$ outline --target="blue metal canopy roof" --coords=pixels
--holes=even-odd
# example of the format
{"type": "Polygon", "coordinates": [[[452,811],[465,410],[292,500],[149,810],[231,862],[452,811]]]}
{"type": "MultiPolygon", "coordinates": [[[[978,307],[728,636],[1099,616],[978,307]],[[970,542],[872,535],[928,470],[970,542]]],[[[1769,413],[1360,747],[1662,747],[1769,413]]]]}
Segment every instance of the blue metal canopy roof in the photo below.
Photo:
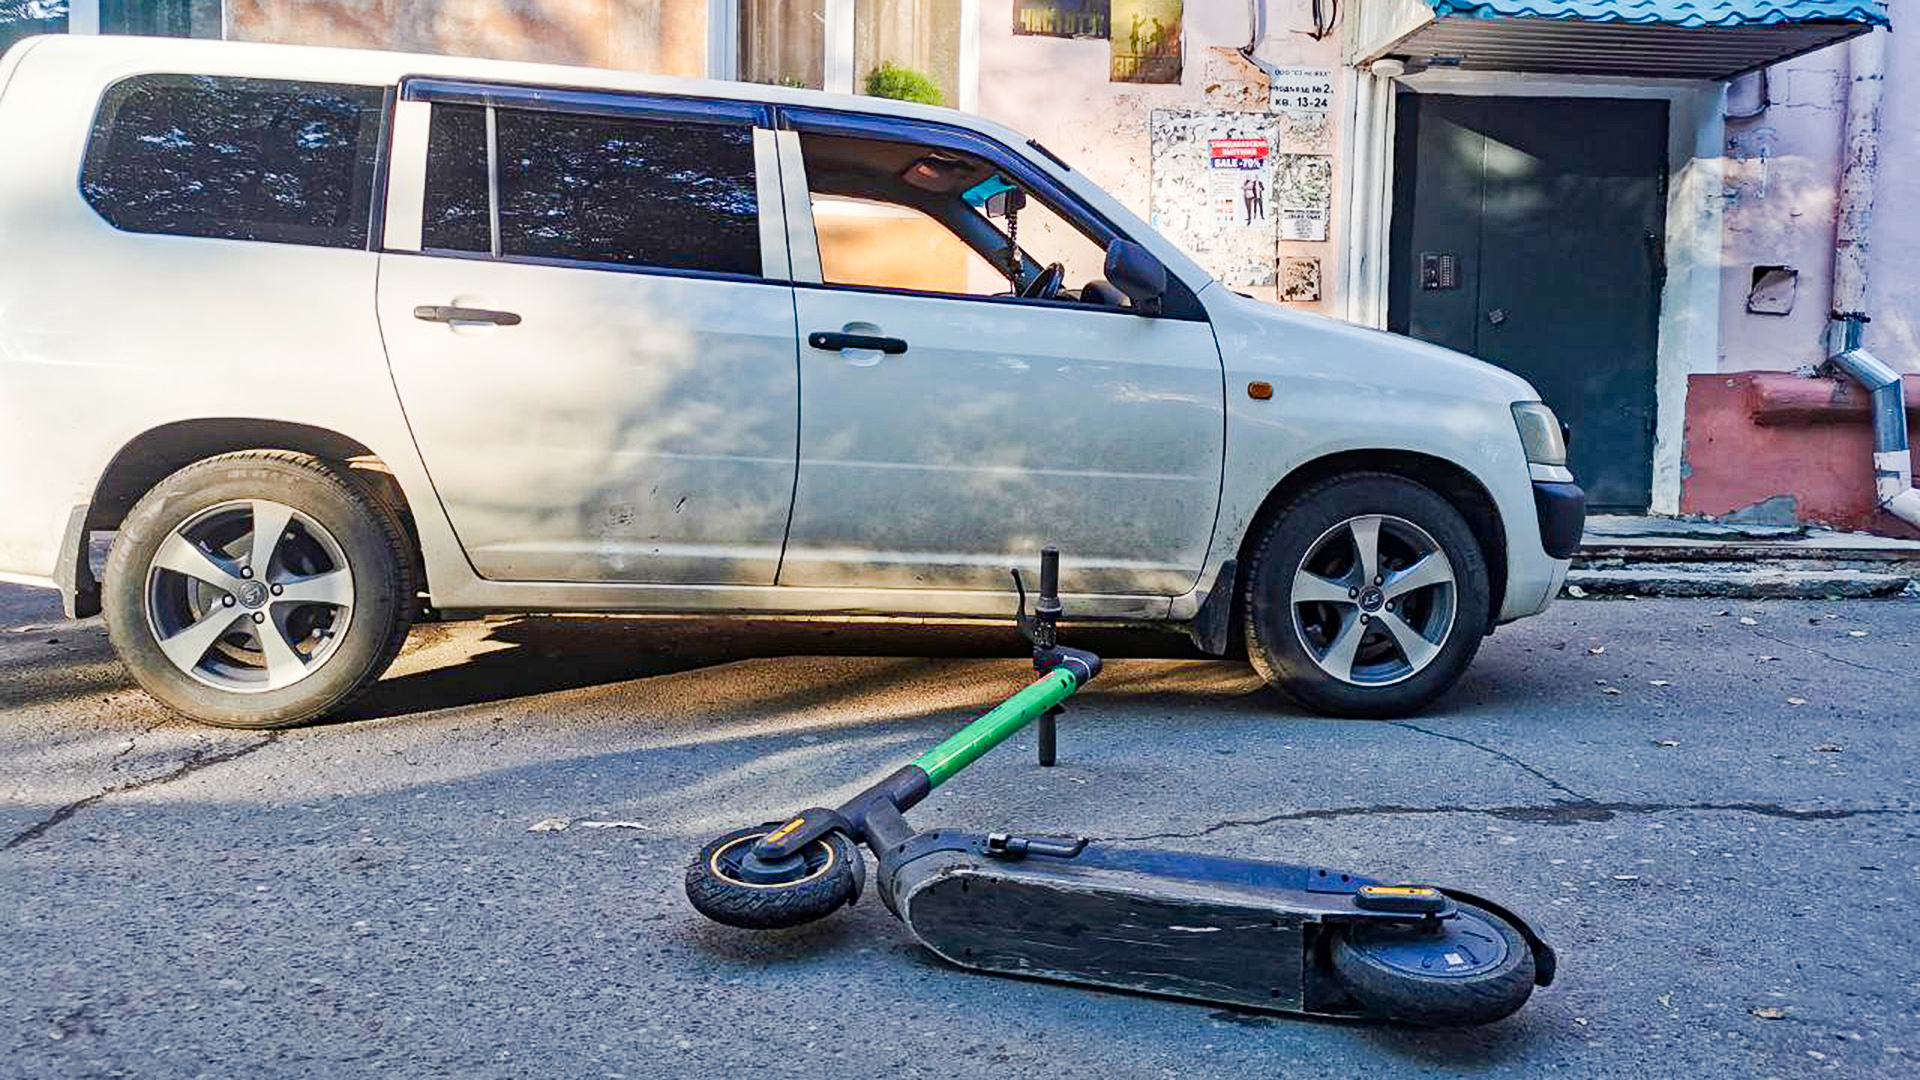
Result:
{"type": "Polygon", "coordinates": [[[1438,17],[1559,19],[1695,27],[1765,26],[1794,23],[1836,21],[1870,25],[1890,25],[1886,5],[1872,0],[1491,0],[1475,3],[1464,0],[1429,0],[1438,17]]]}
{"type": "Polygon", "coordinates": [[[1719,81],[1889,25],[1885,0],[1361,0],[1365,17],[1349,51],[1356,62],[1394,57],[1413,68],[1446,67],[1470,70],[1719,81]]]}

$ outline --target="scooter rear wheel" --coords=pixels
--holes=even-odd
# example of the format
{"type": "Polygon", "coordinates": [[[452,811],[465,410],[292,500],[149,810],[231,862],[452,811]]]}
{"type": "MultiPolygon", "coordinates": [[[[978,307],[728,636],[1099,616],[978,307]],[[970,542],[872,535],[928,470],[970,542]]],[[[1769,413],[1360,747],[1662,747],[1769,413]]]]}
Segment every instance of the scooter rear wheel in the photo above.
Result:
{"type": "Polygon", "coordinates": [[[686,894],[698,912],[720,923],[746,929],[776,929],[802,925],[825,917],[856,898],[860,854],[852,841],[840,832],[832,832],[802,849],[789,879],[749,880],[743,863],[754,843],[780,826],[779,822],[736,830],[710,842],[686,870],[686,894]]]}
{"type": "Polygon", "coordinates": [[[1423,1026],[1472,1026],[1493,1022],[1513,1013],[1528,999],[1534,985],[1535,965],[1530,945],[1518,931],[1499,916],[1468,904],[1459,904],[1457,916],[1434,923],[1395,923],[1372,921],[1345,925],[1331,938],[1331,961],[1342,982],[1368,1015],[1423,1026]]]}

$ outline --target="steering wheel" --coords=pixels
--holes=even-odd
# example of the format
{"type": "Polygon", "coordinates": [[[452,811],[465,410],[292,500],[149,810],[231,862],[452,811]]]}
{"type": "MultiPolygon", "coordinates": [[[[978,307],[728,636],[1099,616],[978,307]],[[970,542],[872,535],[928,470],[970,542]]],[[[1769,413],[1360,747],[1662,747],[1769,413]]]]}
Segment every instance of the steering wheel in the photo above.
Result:
{"type": "Polygon", "coordinates": [[[1056,262],[1049,265],[1024,288],[1018,294],[1022,298],[1048,300],[1055,299],[1064,282],[1065,268],[1062,263],[1056,262]]]}

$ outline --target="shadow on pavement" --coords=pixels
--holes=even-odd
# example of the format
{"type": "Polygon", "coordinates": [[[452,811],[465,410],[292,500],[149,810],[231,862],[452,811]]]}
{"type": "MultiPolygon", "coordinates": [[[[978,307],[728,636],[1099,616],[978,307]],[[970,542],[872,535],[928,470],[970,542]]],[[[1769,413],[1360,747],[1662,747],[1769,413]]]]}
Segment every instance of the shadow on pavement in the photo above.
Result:
{"type": "MultiPolygon", "coordinates": [[[[436,644],[459,639],[464,661],[391,673],[336,721],[387,718],[419,711],[497,702],[535,695],[692,671],[745,660],[793,657],[900,657],[902,665],[887,676],[912,679],[924,660],[956,658],[1009,658],[1025,656],[1028,646],[1010,628],[976,624],[852,623],[750,619],[686,619],[528,616],[487,623],[484,633],[475,634],[471,624],[430,624],[417,628],[410,651],[429,654],[436,644]]],[[[1210,659],[1194,649],[1183,635],[1147,630],[1084,627],[1070,632],[1072,641],[1110,658],[1210,659]]],[[[863,690],[874,688],[871,675],[863,680],[863,690]]],[[[817,697],[829,688],[803,692],[817,697]]],[[[792,700],[788,706],[818,703],[792,700]]]]}

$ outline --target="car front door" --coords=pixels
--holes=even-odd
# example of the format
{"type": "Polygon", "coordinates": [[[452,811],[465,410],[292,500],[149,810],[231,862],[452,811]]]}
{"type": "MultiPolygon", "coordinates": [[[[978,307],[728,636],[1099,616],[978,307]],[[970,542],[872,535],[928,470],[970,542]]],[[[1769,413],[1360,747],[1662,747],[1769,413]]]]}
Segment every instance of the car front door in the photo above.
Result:
{"type": "Polygon", "coordinates": [[[1031,565],[1044,542],[1062,547],[1064,591],[1086,595],[1171,597],[1193,589],[1205,558],[1217,507],[1224,439],[1221,363],[1212,330],[1193,301],[1157,316],[1129,308],[1099,280],[1102,251],[1114,234],[1030,163],[981,138],[948,130],[863,132],[847,117],[789,110],[778,138],[792,239],[802,404],[796,503],[779,582],[785,586],[1007,591],[1010,567],[1031,565]],[[1014,188],[1030,196],[1013,232],[1035,254],[1013,259],[983,206],[986,194],[1014,188]],[[1013,297],[1005,266],[1030,290],[1040,267],[1057,256],[1066,266],[1066,290],[1053,300],[1013,297]]]}
{"type": "Polygon", "coordinates": [[[457,535],[480,576],[501,580],[773,585],[791,504],[797,431],[796,338],[770,131],[758,106],[412,81],[400,102],[377,304],[393,375],[424,461],[457,535]]]}

